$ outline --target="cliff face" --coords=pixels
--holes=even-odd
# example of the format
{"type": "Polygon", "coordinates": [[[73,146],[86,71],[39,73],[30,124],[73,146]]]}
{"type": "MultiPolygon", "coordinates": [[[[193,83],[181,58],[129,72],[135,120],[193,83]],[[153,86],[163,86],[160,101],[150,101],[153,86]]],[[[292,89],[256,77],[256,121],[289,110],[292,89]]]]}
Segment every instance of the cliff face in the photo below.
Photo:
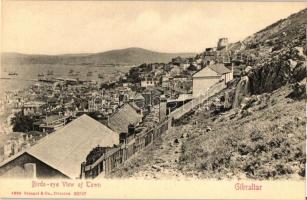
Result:
{"type": "Polygon", "coordinates": [[[300,81],[305,78],[306,74],[306,57],[303,53],[302,55],[303,49],[302,47],[296,47],[292,48],[285,48],[278,52],[271,54],[272,57],[266,60],[259,63],[254,69],[250,71],[247,75],[250,81],[250,92],[253,94],[260,94],[266,92],[270,92],[279,88],[284,85],[288,83],[292,83],[300,81]]]}
{"type": "Polygon", "coordinates": [[[292,15],[286,19],[283,19],[271,25],[249,37],[243,41],[246,47],[245,49],[239,52],[255,59],[254,63],[249,71],[245,73],[249,81],[249,92],[252,94],[259,94],[267,92],[271,92],[287,84],[297,82],[303,80],[306,76],[306,36],[307,14],[307,9],[306,9],[292,15]]]}

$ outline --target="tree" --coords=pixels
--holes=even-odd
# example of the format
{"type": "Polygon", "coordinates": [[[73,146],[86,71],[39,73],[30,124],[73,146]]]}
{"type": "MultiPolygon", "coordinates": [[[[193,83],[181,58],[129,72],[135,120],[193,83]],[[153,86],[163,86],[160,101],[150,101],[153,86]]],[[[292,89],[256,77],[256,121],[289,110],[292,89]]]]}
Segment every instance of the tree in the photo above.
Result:
{"type": "Polygon", "coordinates": [[[147,65],[142,64],[144,65],[142,65],[138,67],[134,67],[129,70],[129,73],[127,77],[128,81],[132,83],[137,83],[141,81],[140,76],[140,68],[145,66],[147,65]]]}
{"type": "Polygon", "coordinates": [[[197,71],[197,67],[192,64],[186,69],[189,71],[197,71]]]}
{"type": "Polygon", "coordinates": [[[11,125],[13,125],[13,131],[16,132],[28,132],[32,130],[33,128],[34,119],[32,117],[24,115],[22,112],[19,112],[15,114],[15,115],[11,120],[11,125]]]}

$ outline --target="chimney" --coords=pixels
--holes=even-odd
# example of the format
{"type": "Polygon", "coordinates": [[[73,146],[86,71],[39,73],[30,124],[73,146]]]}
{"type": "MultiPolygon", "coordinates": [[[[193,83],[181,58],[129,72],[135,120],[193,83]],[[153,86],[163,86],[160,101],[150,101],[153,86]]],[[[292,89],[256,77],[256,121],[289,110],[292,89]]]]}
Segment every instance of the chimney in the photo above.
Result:
{"type": "Polygon", "coordinates": [[[135,133],[135,127],[131,122],[128,126],[128,136],[136,134],[135,133]]]}
{"type": "Polygon", "coordinates": [[[127,133],[123,132],[122,133],[121,132],[119,136],[120,142],[120,144],[122,144],[126,143],[127,135],[127,133]]]}
{"type": "Polygon", "coordinates": [[[85,175],[85,170],[86,162],[82,162],[81,164],[81,168],[80,179],[82,179],[86,178],[85,175]]]}
{"type": "Polygon", "coordinates": [[[28,163],[24,164],[24,169],[26,177],[31,178],[36,178],[36,164],[34,163],[28,163]]]}

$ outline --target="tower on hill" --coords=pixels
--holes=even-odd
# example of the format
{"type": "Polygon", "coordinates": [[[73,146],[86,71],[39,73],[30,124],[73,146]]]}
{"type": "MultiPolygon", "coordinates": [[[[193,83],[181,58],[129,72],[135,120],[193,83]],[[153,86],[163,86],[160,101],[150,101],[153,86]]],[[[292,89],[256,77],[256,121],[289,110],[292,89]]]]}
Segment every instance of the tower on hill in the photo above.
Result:
{"type": "Polygon", "coordinates": [[[220,38],[218,41],[217,46],[217,50],[221,50],[225,48],[227,48],[228,44],[228,38],[220,38]]]}

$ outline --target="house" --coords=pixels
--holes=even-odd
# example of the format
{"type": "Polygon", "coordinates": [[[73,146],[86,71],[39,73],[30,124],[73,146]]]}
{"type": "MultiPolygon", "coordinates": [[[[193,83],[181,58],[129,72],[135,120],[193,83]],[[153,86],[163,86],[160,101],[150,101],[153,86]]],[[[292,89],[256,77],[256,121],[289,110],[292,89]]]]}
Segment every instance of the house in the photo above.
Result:
{"type": "Polygon", "coordinates": [[[173,79],[173,77],[172,77],[167,74],[168,75],[163,75],[162,78],[162,85],[161,83],[162,88],[169,88],[170,87],[170,83],[173,79]]]}
{"type": "Polygon", "coordinates": [[[163,94],[163,90],[160,89],[160,88],[157,88],[153,89],[149,91],[146,92],[150,92],[151,96],[151,105],[154,105],[152,106],[159,104],[160,100],[160,96],[163,94]]]}
{"type": "Polygon", "coordinates": [[[146,108],[152,106],[152,95],[151,91],[144,91],[142,94],[143,98],[144,96],[145,102],[145,106],[144,107],[146,108]]]}
{"type": "Polygon", "coordinates": [[[193,91],[193,97],[195,97],[199,96],[203,94],[206,94],[207,90],[217,83],[222,82],[226,83],[233,79],[233,70],[231,70],[224,66],[224,64],[214,64],[206,67],[199,71],[193,75],[193,87],[192,85],[193,91]]]}
{"type": "Polygon", "coordinates": [[[185,63],[181,63],[180,66],[183,70],[187,70],[190,65],[190,63],[188,62],[183,62],[185,63]]]}
{"type": "Polygon", "coordinates": [[[180,75],[182,73],[183,69],[176,65],[171,65],[172,69],[170,70],[169,75],[172,76],[180,75]]]}
{"type": "Polygon", "coordinates": [[[119,144],[119,135],[107,127],[86,115],[82,115],[64,127],[49,135],[40,140],[38,143],[26,150],[19,153],[0,163],[0,177],[4,178],[5,177],[10,178],[14,177],[23,178],[67,178],[76,179],[80,178],[81,172],[81,165],[90,151],[98,145],[104,147],[111,147],[115,144],[119,144]]]}
{"type": "Polygon", "coordinates": [[[144,108],[145,106],[145,98],[141,95],[143,94],[137,93],[134,98],[133,101],[138,108],[144,108]]]}
{"type": "Polygon", "coordinates": [[[145,78],[141,80],[141,87],[145,88],[152,87],[153,87],[159,84],[159,80],[154,78],[149,77],[145,77],[145,78]]]}
{"type": "Polygon", "coordinates": [[[26,150],[26,149],[35,144],[42,138],[46,136],[46,133],[39,132],[35,131],[32,131],[27,133],[19,132],[13,132],[5,136],[5,138],[2,138],[5,140],[5,144],[4,142],[3,147],[0,147],[0,155],[1,157],[3,153],[3,158],[6,159],[18,153],[19,152],[26,150]]]}
{"type": "Polygon", "coordinates": [[[46,109],[47,104],[45,102],[37,101],[29,101],[31,102],[26,102],[23,106],[23,111],[24,115],[41,115],[44,109],[45,107],[46,109]]]}
{"type": "Polygon", "coordinates": [[[181,82],[189,80],[188,79],[188,77],[183,75],[178,75],[173,77],[173,81],[180,81],[181,82]]]}
{"type": "Polygon", "coordinates": [[[35,124],[33,125],[38,127],[36,128],[38,131],[47,132],[49,133],[54,131],[57,130],[62,127],[67,123],[70,121],[71,116],[52,115],[51,115],[49,116],[47,116],[40,121],[33,123],[35,124]]]}
{"type": "Polygon", "coordinates": [[[133,107],[131,108],[135,109],[138,114],[143,115],[143,108],[138,106],[135,102],[129,102],[129,104],[133,107]]]}
{"type": "Polygon", "coordinates": [[[125,105],[118,109],[118,111],[117,111],[110,116],[108,122],[108,126],[114,131],[118,133],[126,132],[128,131],[128,127],[130,124],[137,125],[142,121],[142,115],[137,112],[130,104],[125,104],[125,105]]]}

